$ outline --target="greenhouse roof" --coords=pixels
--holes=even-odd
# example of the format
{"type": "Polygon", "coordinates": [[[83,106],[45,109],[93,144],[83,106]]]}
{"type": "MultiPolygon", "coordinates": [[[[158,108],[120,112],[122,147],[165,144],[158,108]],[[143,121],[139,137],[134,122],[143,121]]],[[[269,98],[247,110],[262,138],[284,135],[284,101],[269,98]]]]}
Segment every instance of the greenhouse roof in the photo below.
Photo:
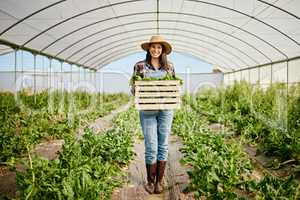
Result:
{"type": "Polygon", "coordinates": [[[22,49],[54,58],[70,63],[97,70],[116,60],[141,51],[140,44],[149,40],[151,35],[159,34],[164,36],[173,46],[174,51],[193,55],[207,62],[220,67],[226,71],[231,71],[294,58],[300,56],[300,0],[208,0],[204,1],[196,0],[108,0],[104,1],[94,0],[85,1],[79,0],[42,0],[28,0],[24,1],[16,0],[0,1],[0,55],[12,51],[7,46],[17,49],[22,49]]]}

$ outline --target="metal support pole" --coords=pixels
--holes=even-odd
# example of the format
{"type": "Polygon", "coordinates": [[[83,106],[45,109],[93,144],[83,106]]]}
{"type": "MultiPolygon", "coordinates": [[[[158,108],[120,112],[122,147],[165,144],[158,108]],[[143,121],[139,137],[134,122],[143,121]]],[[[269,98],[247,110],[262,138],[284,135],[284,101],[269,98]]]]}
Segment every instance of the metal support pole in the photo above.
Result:
{"type": "MultiPolygon", "coordinates": [[[[84,85],[86,82],[86,70],[87,69],[83,68],[83,73],[84,77],[83,75],[84,79],[84,85]]],[[[86,92],[86,87],[84,87],[84,92],[86,92]]]]}
{"type": "Polygon", "coordinates": [[[79,80],[81,84],[83,81],[83,69],[80,65],[79,68],[79,80]]]}
{"type": "Polygon", "coordinates": [[[17,93],[17,84],[16,86],[17,82],[17,73],[16,75],[17,71],[17,50],[14,50],[14,78],[15,90],[17,93]]]}
{"type": "Polygon", "coordinates": [[[100,106],[101,104],[101,95],[100,90],[101,84],[101,80],[100,76],[99,71],[97,71],[99,79],[99,83],[97,84],[99,84],[98,93],[98,98],[99,96],[98,102],[100,106]]]}
{"type": "Polygon", "coordinates": [[[34,101],[36,104],[36,54],[32,55],[34,56],[34,101]]]}
{"type": "Polygon", "coordinates": [[[243,80],[242,71],[240,71],[240,80],[239,78],[240,81],[243,80]]]}
{"type": "Polygon", "coordinates": [[[289,83],[289,61],[287,61],[287,75],[286,76],[287,80],[286,81],[287,85],[287,89],[288,89],[289,83]]]}
{"type": "Polygon", "coordinates": [[[80,80],[81,76],[80,78],[81,69],[79,65],[78,68],[78,82],[81,82],[81,78],[80,80]]]}
{"type": "Polygon", "coordinates": [[[271,63],[270,69],[271,67],[270,71],[271,69],[271,74],[270,81],[272,86],[273,82],[273,65],[271,63]]]}
{"type": "Polygon", "coordinates": [[[260,86],[260,70],[261,68],[259,66],[258,71],[258,83],[260,86]]]}
{"type": "Polygon", "coordinates": [[[59,76],[60,80],[60,96],[61,94],[60,98],[59,109],[59,113],[62,113],[64,109],[64,92],[63,87],[64,89],[63,84],[63,76],[62,78],[63,72],[63,62],[60,62],[60,78],[59,76]]]}
{"type": "Polygon", "coordinates": [[[63,92],[63,78],[62,73],[63,75],[63,68],[62,70],[63,66],[63,62],[60,62],[61,66],[60,64],[60,78],[61,88],[61,92],[63,92]]]}
{"type": "Polygon", "coordinates": [[[93,82],[93,76],[92,71],[88,69],[89,77],[89,84],[92,84],[93,82]]]}
{"type": "MultiPolygon", "coordinates": [[[[224,84],[225,80],[224,82],[225,76],[222,72],[223,77],[222,75],[221,85],[225,85],[224,84]]],[[[227,76],[226,79],[227,81],[227,76]]]]}
{"type": "MultiPolygon", "coordinates": [[[[287,61],[287,73],[286,77],[287,79],[286,81],[287,87],[286,95],[287,99],[287,107],[285,108],[289,108],[289,97],[288,99],[289,95],[289,61],[287,61]]],[[[286,126],[288,132],[289,130],[289,121],[287,117],[287,123],[286,121],[287,128],[286,126]]],[[[288,112],[288,109],[285,110],[288,112]]],[[[286,116],[288,116],[287,114],[286,116]]]]}
{"type": "Polygon", "coordinates": [[[90,79],[89,77],[89,83],[92,84],[93,82],[93,75],[91,70],[89,70],[90,77],[89,75],[90,79]]]}
{"type": "Polygon", "coordinates": [[[250,70],[248,70],[248,80],[249,84],[251,84],[250,77],[250,70]]]}
{"type": "Polygon", "coordinates": [[[70,84],[69,89],[70,87],[70,93],[72,90],[73,85],[72,76],[72,70],[73,66],[74,65],[70,64],[70,81],[69,86],[70,84]]]}
{"type": "Polygon", "coordinates": [[[190,77],[191,79],[190,74],[190,68],[188,65],[185,69],[185,81],[186,79],[185,83],[186,82],[185,86],[184,86],[187,93],[188,94],[190,94],[191,93],[190,84],[191,86],[190,81],[190,77]]]}
{"type": "Polygon", "coordinates": [[[90,77],[89,75],[90,79],[89,77],[89,82],[93,83],[92,82],[92,79],[93,75],[91,70],[89,70],[90,77]]]}
{"type": "Polygon", "coordinates": [[[103,97],[104,91],[104,84],[103,71],[100,71],[99,84],[100,82],[99,87],[99,95],[100,99],[99,104],[101,107],[102,108],[103,108],[104,102],[104,95],[103,97]]]}
{"type": "Polygon", "coordinates": [[[98,71],[99,76],[100,74],[99,79],[99,92],[101,95],[101,85],[102,87],[101,82],[102,77],[101,74],[103,72],[98,71]]]}
{"type": "Polygon", "coordinates": [[[87,76],[88,78],[87,79],[87,83],[89,83],[90,85],[91,81],[91,72],[88,68],[87,70],[87,74],[88,72],[87,76]]]}
{"type": "Polygon", "coordinates": [[[86,73],[87,78],[86,82],[89,83],[90,83],[91,80],[90,77],[91,79],[90,74],[90,70],[88,69],[86,69],[86,71],[87,75],[86,73]]]}
{"type": "Polygon", "coordinates": [[[21,87],[23,90],[23,82],[24,72],[24,68],[23,55],[24,57],[23,52],[25,51],[21,51],[21,65],[20,63],[21,69],[21,76],[22,78],[21,87]]]}
{"type": "Polygon", "coordinates": [[[48,72],[49,78],[49,88],[47,88],[51,90],[52,86],[52,73],[51,75],[52,67],[52,59],[50,59],[49,70],[49,74],[48,72]]]}
{"type": "Polygon", "coordinates": [[[45,77],[44,79],[45,71],[44,58],[43,56],[42,59],[42,78],[43,76],[42,81],[42,87],[44,91],[44,83],[45,77]]]}
{"type": "Polygon", "coordinates": [[[47,75],[48,73],[48,97],[49,95],[48,102],[48,112],[53,114],[54,112],[54,97],[52,93],[52,58],[48,58],[49,62],[49,67],[47,75]]]}
{"type": "Polygon", "coordinates": [[[83,76],[82,80],[85,81],[85,70],[86,69],[82,68],[82,78],[83,76]]]}
{"type": "Polygon", "coordinates": [[[96,75],[96,71],[94,71],[94,82],[95,92],[97,95],[97,88],[96,75]]]}

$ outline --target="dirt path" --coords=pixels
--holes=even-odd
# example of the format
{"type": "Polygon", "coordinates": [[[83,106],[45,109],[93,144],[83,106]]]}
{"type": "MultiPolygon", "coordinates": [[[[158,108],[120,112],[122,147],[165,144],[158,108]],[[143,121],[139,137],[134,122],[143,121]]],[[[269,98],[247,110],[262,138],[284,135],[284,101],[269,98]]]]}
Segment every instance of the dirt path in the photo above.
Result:
{"type": "Polygon", "coordinates": [[[194,199],[182,193],[183,189],[187,186],[189,180],[187,173],[188,167],[180,165],[179,160],[183,157],[179,150],[182,145],[180,138],[172,134],[169,139],[169,149],[168,162],[167,167],[165,173],[165,191],[161,194],[154,194],[150,195],[144,190],[143,185],[146,179],[146,174],[144,156],[144,144],[143,140],[136,140],[134,147],[134,150],[136,153],[135,159],[131,163],[128,168],[127,173],[127,183],[121,188],[116,189],[113,194],[111,200],[159,200],[163,199],[165,200],[169,199],[173,200],[186,199],[194,199]]]}

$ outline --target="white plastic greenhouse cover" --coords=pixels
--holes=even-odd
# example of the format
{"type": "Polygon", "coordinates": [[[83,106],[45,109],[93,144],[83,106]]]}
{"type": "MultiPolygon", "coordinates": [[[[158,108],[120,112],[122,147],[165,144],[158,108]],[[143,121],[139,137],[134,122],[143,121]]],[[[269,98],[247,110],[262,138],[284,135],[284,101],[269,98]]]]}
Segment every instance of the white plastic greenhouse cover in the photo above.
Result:
{"type": "Polygon", "coordinates": [[[111,62],[133,53],[141,51],[140,44],[149,40],[151,35],[159,34],[164,36],[173,46],[174,51],[193,55],[207,62],[218,66],[226,70],[231,71],[293,58],[300,56],[300,0],[294,0],[177,0],[89,0],[85,1],[81,0],[1,0],[0,5],[0,55],[11,50],[3,45],[27,50],[92,69],[99,69],[111,62]]]}

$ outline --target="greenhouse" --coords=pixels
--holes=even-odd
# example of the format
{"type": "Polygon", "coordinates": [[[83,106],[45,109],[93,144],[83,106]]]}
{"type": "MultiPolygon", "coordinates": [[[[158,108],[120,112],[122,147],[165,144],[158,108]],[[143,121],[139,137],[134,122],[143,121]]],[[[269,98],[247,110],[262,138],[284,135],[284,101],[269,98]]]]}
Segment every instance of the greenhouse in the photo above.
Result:
{"type": "Polygon", "coordinates": [[[7,0],[0,2],[0,107],[1,111],[0,142],[0,199],[109,199],[116,200],[139,199],[192,199],[210,200],[233,199],[274,200],[283,199],[300,200],[300,0],[90,0],[86,1],[72,0],[7,0]]]}

